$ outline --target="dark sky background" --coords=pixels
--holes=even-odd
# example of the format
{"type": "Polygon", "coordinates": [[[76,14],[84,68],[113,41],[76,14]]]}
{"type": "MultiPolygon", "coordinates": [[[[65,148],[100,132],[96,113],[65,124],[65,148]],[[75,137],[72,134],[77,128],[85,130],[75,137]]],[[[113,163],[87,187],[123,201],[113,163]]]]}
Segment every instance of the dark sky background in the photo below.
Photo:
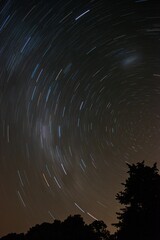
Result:
{"type": "Polygon", "coordinates": [[[28,1],[5,0],[0,2],[0,237],[10,232],[26,232],[31,226],[45,221],[52,222],[55,218],[62,220],[71,214],[81,214],[85,221],[89,223],[95,219],[104,220],[112,231],[111,223],[116,221],[116,212],[120,208],[115,199],[115,195],[121,188],[121,182],[125,181],[127,168],[125,162],[134,163],[144,160],[149,165],[159,161],[160,149],[160,2],[152,0],[84,0],[54,0],[28,1]]]}

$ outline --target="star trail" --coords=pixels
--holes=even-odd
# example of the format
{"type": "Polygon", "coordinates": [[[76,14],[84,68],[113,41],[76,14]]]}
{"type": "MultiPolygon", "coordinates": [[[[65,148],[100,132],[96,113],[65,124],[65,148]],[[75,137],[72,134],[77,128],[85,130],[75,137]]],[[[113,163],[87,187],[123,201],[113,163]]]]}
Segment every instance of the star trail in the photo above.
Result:
{"type": "Polygon", "coordinates": [[[85,221],[90,222],[96,219],[105,221],[109,229],[113,231],[111,224],[116,221],[116,212],[119,208],[115,196],[126,176],[126,162],[133,163],[144,160],[147,164],[159,163],[160,143],[160,27],[160,5],[159,1],[109,0],[93,0],[87,1],[59,0],[31,1],[5,0],[0,2],[0,197],[0,237],[10,232],[25,232],[32,226],[45,221],[52,222],[54,218],[62,220],[71,214],[81,214],[85,221]]]}

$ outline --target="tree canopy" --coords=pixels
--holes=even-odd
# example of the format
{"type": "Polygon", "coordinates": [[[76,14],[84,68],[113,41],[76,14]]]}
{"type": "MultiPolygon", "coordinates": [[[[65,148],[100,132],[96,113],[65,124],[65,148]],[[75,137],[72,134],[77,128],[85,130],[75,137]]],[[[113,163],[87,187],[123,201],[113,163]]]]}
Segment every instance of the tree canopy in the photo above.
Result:
{"type": "Polygon", "coordinates": [[[134,164],[131,165],[127,163],[129,170],[128,172],[129,176],[126,180],[122,185],[124,186],[124,190],[117,194],[116,198],[120,204],[124,205],[124,208],[121,209],[121,212],[117,213],[117,217],[119,222],[112,225],[117,226],[116,239],[121,240],[130,240],[134,239],[138,240],[142,239],[149,240],[156,240],[160,239],[160,176],[158,173],[157,165],[155,164],[151,167],[145,166],[144,161],[140,163],[134,164]]]}
{"type": "Polygon", "coordinates": [[[92,240],[109,240],[110,235],[108,230],[107,232],[106,228],[107,228],[106,224],[102,221],[95,221],[92,223],[88,225],[84,222],[83,218],[79,215],[73,215],[75,216],[70,216],[62,222],[58,220],[56,220],[52,223],[44,223],[40,225],[37,225],[33,227],[25,234],[17,234],[13,233],[1,238],[3,240],[54,240],[52,239],[59,240],[85,240],[83,239],[92,240]]]}
{"type": "Polygon", "coordinates": [[[58,240],[85,240],[83,239],[92,240],[160,240],[160,175],[159,175],[157,166],[155,163],[152,167],[144,165],[144,161],[136,164],[127,164],[128,168],[128,177],[124,183],[122,183],[124,189],[116,195],[116,198],[123,207],[117,214],[118,223],[113,224],[118,229],[115,233],[111,235],[107,229],[106,224],[102,221],[95,221],[88,225],[84,222],[83,218],[79,215],[70,216],[62,222],[56,219],[53,223],[44,223],[33,227],[25,234],[18,234],[12,233],[0,239],[5,240],[49,240],[53,239],[58,240]]]}

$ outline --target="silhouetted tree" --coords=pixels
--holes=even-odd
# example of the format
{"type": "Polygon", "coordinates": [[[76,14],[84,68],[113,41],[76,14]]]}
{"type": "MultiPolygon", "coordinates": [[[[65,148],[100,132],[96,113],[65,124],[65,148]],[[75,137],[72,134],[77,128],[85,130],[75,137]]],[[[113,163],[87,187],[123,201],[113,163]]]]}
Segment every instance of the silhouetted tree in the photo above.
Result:
{"type": "Polygon", "coordinates": [[[110,234],[108,230],[106,230],[107,226],[103,221],[96,221],[98,220],[95,221],[89,225],[90,228],[93,235],[92,238],[94,240],[109,240],[110,238],[110,234]]]}
{"type": "Polygon", "coordinates": [[[49,239],[51,239],[52,235],[51,236],[52,230],[52,224],[48,223],[41,223],[43,224],[39,225],[38,224],[30,229],[27,233],[25,237],[28,240],[42,240],[46,238],[49,239]]]}
{"type": "Polygon", "coordinates": [[[23,233],[19,234],[13,233],[11,233],[1,238],[1,240],[24,240],[25,238],[24,239],[24,234],[23,233]]]}
{"type": "Polygon", "coordinates": [[[117,240],[159,240],[160,238],[160,175],[158,174],[158,170],[156,164],[153,165],[153,167],[145,166],[143,162],[135,164],[127,164],[129,169],[128,174],[129,172],[129,176],[124,185],[124,190],[117,194],[116,198],[119,202],[125,206],[120,213],[117,213],[119,221],[118,223],[114,224],[118,229],[115,235],[117,240]]]}
{"type": "Polygon", "coordinates": [[[52,223],[52,227],[50,231],[51,233],[50,232],[51,239],[61,240],[62,238],[62,233],[63,235],[62,230],[62,222],[59,220],[55,220],[53,224],[52,223]]]}
{"type": "Polygon", "coordinates": [[[57,220],[56,220],[52,223],[42,223],[41,225],[37,225],[31,228],[30,229],[25,236],[25,239],[28,240],[43,240],[47,239],[48,240],[52,239],[61,240],[62,238],[62,225],[61,221],[57,220]]]}
{"type": "Polygon", "coordinates": [[[66,240],[83,240],[85,237],[85,224],[82,217],[79,215],[75,215],[73,216],[69,216],[62,224],[63,239],[66,240]]]}
{"type": "Polygon", "coordinates": [[[62,222],[58,220],[56,220],[52,223],[43,223],[40,225],[38,224],[31,228],[29,230],[25,235],[23,234],[19,234],[13,233],[1,238],[3,240],[54,240],[85,240],[83,239],[92,240],[109,240],[109,233],[106,229],[106,224],[102,221],[95,221],[91,224],[89,225],[85,224],[84,220],[83,219],[80,215],[73,215],[75,216],[70,216],[62,222]]]}

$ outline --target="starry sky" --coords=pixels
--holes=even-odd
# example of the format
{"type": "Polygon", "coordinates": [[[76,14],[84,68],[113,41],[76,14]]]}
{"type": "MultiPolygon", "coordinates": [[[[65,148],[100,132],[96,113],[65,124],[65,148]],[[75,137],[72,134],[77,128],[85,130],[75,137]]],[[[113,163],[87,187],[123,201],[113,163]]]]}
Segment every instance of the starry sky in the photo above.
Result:
{"type": "Polygon", "coordinates": [[[133,163],[144,160],[148,164],[159,163],[160,145],[160,7],[159,1],[149,0],[31,0],[0,0],[0,7],[0,237],[10,232],[26,232],[31,226],[46,221],[51,223],[55,219],[62,220],[71,214],[81,214],[85,221],[89,223],[95,219],[104,220],[112,232],[111,223],[116,222],[116,212],[120,207],[115,199],[116,193],[121,190],[121,183],[125,180],[127,171],[126,162],[133,163]]]}

